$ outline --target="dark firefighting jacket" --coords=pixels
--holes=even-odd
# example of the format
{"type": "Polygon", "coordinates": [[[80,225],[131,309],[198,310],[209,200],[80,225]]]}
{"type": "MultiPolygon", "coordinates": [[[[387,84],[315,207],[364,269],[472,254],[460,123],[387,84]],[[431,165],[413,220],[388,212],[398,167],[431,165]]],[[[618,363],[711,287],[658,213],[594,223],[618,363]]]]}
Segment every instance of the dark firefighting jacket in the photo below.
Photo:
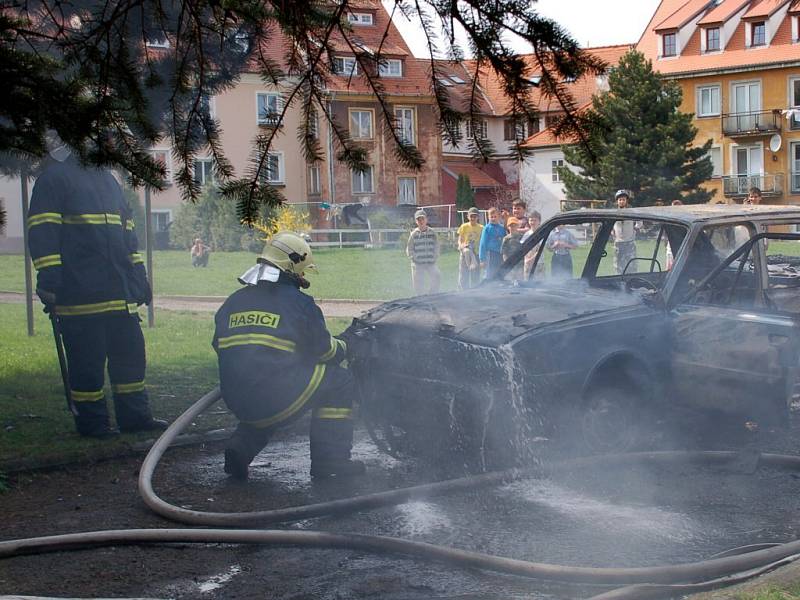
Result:
{"type": "Polygon", "coordinates": [[[34,266],[38,272],[37,287],[56,294],[56,312],[63,317],[135,312],[138,304],[150,302],[151,296],[142,257],[138,252],[138,245],[131,212],[118,183],[109,171],[82,167],[75,158],[70,157],[63,162],[51,161],[37,179],[33,188],[28,221],[30,250],[34,266]]]}
{"type": "Polygon", "coordinates": [[[218,354],[220,385],[223,398],[228,406],[240,420],[266,427],[285,421],[304,408],[324,378],[327,364],[342,361],[346,354],[346,343],[329,334],[321,311],[312,298],[298,289],[297,283],[282,274],[278,282],[259,281],[258,285],[241,288],[229,297],[215,315],[215,333],[212,345],[218,354]]]}

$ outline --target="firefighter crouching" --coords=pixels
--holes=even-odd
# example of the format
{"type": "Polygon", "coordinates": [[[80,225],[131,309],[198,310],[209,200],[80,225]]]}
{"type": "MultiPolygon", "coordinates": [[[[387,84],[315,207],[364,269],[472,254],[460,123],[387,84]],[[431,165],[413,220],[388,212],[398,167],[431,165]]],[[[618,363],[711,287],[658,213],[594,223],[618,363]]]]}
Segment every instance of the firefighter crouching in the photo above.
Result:
{"type": "Polygon", "coordinates": [[[220,385],[225,403],[240,421],[225,450],[225,472],[237,479],[247,479],[249,464],[266,445],[275,430],[297,419],[308,409],[312,410],[310,438],[311,477],[348,476],[364,473],[364,464],[350,458],[353,434],[352,403],[355,389],[352,377],[345,365],[346,343],[329,334],[321,311],[312,298],[299,290],[310,286],[304,275],[305,271],[314,269],[310,247],[302,237],[292,232],[280,232],[268,241],[256,264],[238,279],[244,286],[229,297],[216,314],[213,346],[218,354],[220,385]]]}
{"type": "Polygon", "coordinates": [[[145,386],[145,345],[137,309],[152,300],[130,210],[119,185],[109,171],[82,166],[63,142],[52,131],[48,137],[49,157],[33,188],[28,220],[30,252],[37,272],[37,294],[60,322],[69,373],[69,386],[76,411],[75,420],[78,434],[102,439],[117,435],[120,431],[111,427],[104,389],[104,373],[107,362],[118,427],[125,432],[166,429],[167,422],[152,418],[145,386]]]}

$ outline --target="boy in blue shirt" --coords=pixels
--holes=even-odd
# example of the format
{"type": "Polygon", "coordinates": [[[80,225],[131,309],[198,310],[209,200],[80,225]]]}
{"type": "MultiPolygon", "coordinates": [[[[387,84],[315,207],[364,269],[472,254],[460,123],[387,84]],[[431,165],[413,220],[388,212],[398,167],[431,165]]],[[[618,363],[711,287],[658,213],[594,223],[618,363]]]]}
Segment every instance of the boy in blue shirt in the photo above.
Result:
{"type": "Polygon", "coordinates": [[[482,265],[485,269],[485,278],[489,280],[493,278],[502,262],[501,248],[503,239],[507,233],[505,227],[499,223],[499,213],[497,207],[492,207],[487,212],[488,222],[483,229],[480,241],[479,250],[479,259],[482,265]]]}

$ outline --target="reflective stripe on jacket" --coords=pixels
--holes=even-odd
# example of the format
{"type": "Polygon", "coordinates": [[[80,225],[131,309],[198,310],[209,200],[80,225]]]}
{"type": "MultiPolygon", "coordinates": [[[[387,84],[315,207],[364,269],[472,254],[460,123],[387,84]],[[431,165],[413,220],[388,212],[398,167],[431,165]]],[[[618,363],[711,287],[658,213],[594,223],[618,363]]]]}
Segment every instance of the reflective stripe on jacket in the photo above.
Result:
{"type": "Polygon", "coordinates": [[[227,405],[240,420],[266,427],[288,419],[303,408],[312,397],[325,374],[325,362],[344,360],[347,346],[328,332],[322,313],[312,298],[298,289],[292,282],[281,280],[276,283],[262,281],[256,286],[243,287],[229,297],[215,315],[215,336],[212,344],[218,355],[221,391],[227,405]]]}
{"type": "Polygon", "coordinates": [[[116,312],[135,312],[137,305],[148,301],[150,293],[142,258],[138,251],[138,241],[134,230],[132,214],[119,185],[109,171],[82,167],[73,156],[62,162],[50,161],[38,177],[33,188],[27,225],[30,251],[37,274],[37,287],[56,293],[56,311],[63,316],[83,316],[116,312]]]}

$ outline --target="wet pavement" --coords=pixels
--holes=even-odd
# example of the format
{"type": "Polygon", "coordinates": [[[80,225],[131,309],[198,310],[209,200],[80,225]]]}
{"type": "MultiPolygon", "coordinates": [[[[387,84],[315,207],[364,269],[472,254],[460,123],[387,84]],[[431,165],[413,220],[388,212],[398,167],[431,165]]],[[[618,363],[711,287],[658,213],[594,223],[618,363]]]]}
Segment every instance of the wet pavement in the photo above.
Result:
{"type": "MultiPolygon", "coordinates": [[[[760,542],[785,542],[800,536],[796,515],[800,506],[800,480],[796,474],[769,469],[755,471],[678,466],[613,469],[583,469],[343,516],[312,519],[284,526],[293,529],[388,535],[540,562],[589,566],[645,566],[680,563],[706,558],[733,547],[760,542]]],[[[0,594],[174,598],[407,599],[514,599],[585,598],[606,589],[568,586],[445,566],[406,558],[353,551],[206,544],[110,548],[9,559],[0,562],[0,594]]],[[[353,454],[367,462],[370,474],[353,485],[310,482],[307,438],[301,430],[287,431],[256,458],[248,484],[236,484],[223,476],[219,444],[169,451],[155,477],[155,489],[164,499],[187,508],[214,511],[265,510],[390,489],[438,479],[442,469],[379,455],[365,433],[359,432],[353,454]]],[[[0,495],[0,512],[3,516],[2,539],[97,529],[176,526],[150,513],[136,494],[137,459],[126,459],[18,477],[11,492],[0,495]]],[[[761,432],[748,438],[717,441],[715,447],[757,447],[772,451],[796,451],[796,430],[780,433],[761,432]]]]}

